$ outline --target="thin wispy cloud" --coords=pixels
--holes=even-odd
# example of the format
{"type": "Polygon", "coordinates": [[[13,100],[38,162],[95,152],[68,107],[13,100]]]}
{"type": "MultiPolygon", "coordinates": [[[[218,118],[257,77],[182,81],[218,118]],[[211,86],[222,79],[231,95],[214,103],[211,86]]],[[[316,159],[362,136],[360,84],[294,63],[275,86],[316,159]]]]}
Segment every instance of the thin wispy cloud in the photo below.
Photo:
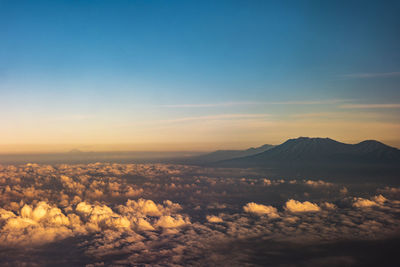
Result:
{"type": "Polygon", "coordinates": [[[180,104],[164,105],[160,105],[160,107],[171,108],[200,108],[219,107],[227,107],[234,106],[253,105],[259,105],[263,103],[261,102],[252,102],[248,101],[250,102],[228,102],[212,103],[208,103],[188,104],[180,104]]]}
{"type": "Polygon", "coordinates": [[[208,103],[187,104],[183,104],[159,105],[159,107],[170,108],[201,108],[222,107],[245,106],[268,105],[315,105],[330,104],[334,104],[346,102],[351,101],[350,99],[329,99],[327,100],[312,100],[290,101],[257,101],[230,102],[208,103]]]}
{"type": "Polygon", "coordinates": [[[400,76],[400,72],[384,72],[380,73],[357,73],[341,75],[342,77],[349,78],[372,78],[387,77],[391,77],[400,76]]]}
{"type": "Polygon", "coordinates": [[[315,100],[297,101],[291,101],[273,102],[264,102],[265,104],[276,105],[315,105],[330,104],[334,104],[351,101],[350,99],[329,99],[327,100],[315,100]]]}
{"type": "Polygon", "coordinates": [[[164,120],[161,122],[174,123],[184,122],[197,121],[201,121],[218,120],[222,120],[243,119],[249,119],[266,118],[272,116],[269,114],[220,114],[216,115],[196,116],[190,117],[186,117],[168,120],[164,120]]]}
{"type": "Polygon", "coordinates": [[[342,113],[326,112],[320,112],[318,113],[308,113],[292,114],[288,117],[292,118],[301,119],[318,118],[336,117],[340,115],[343,115],[343,111],[342,113]]]}
{"type": "Polygon", "coordinates": [[[393,109],[400,108],[400,104],[398,103],[390,103],[388,104],[351,104],[341,105],[340,108],[347,109],[393,109]]]}
{"type": "Polygon", "coordinates": [[[334,112],[330,112],[308,113],[300,113],[292,114],[288,117],[291,119],[298,120],[306,120],[310,121],[325,120],[329,119],[330,120],[343,121],[341,122],[356,120],[377,120],[388,117],[383,113],[378,111],[368,111],[360,109],[358,110],[350,110],[343,109],[334,112]]]}

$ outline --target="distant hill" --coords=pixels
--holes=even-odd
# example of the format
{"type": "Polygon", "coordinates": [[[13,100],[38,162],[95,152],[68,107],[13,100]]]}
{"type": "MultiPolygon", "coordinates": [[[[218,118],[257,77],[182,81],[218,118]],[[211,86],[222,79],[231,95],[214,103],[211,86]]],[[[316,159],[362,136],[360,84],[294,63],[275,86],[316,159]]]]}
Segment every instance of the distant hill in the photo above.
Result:
{"type": "Polygon", "coordinates": [[[315,165],[319,164],[330,165],[342,164],[346,165],[351,164],[393,164],[400,163],[400,150],[386,145],[380,142],[373,140],[364,141],[357,144],[347,144],[336,141],[329,138],[315,138],[301,137],[296,139],[290,139],[280,145],[274,147],[264,152],[253,155],[228,160],[220,161],[219,164],[223,165],[247,167],[255,166],[259,167],[280,164],[310,164],[315,165]]]}
{"type": "Polygon", "coordinates": [[[69,151],[66,153],[71,154],[80,154],[85,153],[78,149],[73,149],[69,151]]]}
{"type": "Polygon", "coordinates": [[[186,159],[186,163],[204,164],[217,162],[231,159],[249,156],[261,153],[266,151],[274,147],[273,145],[266,144],[262,145],[262,146],[254,148],[252,147],[248,149],[244,150],[219,150],[209,153],[193,157],[186,159]]]}

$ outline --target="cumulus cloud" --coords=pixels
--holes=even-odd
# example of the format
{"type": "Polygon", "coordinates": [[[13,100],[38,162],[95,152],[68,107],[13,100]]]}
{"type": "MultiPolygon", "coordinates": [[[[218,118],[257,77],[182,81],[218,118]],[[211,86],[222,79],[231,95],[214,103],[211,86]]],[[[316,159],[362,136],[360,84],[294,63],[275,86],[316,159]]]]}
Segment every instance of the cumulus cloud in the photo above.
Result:
{"type": "Polygon", "coordinates": [[[24,205],[21,209],[18,215],[0,208],[0,221],[3,226],[2,226],[0,234],[0,244],[14,245],[37,244],[41,244],[68,237],[73,235],[76,219],[72,216],[67,216],[62,213],[60,209],[51,206],[42,200],[36,206],[24,205]]]}
{"type": "Polygon", "coordinates": [[[316,181],[311,180],[307,180],[303,182],[305,183],[305,184],[309,186],[318,188],[319,187],[330,187],[334,185],[331,183],[320,180],[316,181]]]}
{"type": "Polygon", "coordinates": [[[260,215],[266,215],[270,218],[278,218],[279,216],[277,209],[271,206],[268,206],[252,202],[247,204],[242,209],[246,212],[255,214],[260,215]]]}
{"type": "Polygon", "coordinates": [[[384,197],[385,196],[379,195],[377,196],[372,197],[372,200],[376,202],[376,203],[383,204],[388,200],[384,197]]]}
{"type": "Polygon", "coordinates": [[[182,217],[181,215],[177,215],[175,218],[171,216],[167,215],[168,216],[161,216],[155,225],[159,227],[166,228],[173,228],[180,227],[184,225],[190,224],[190,220],[187,218],[182,217]]]}
{"type": "Polygon", "coordinates": [[[340,193],[344,195],[348,193],[348,189],[346,187],[342,187],[340,190],[340,193]]]}
{"type": "MultiPolygon", "coordinates": [[[[249,260],[245,254],[249,247],[241,247],[246,240],[266,240],[274,242],[317,242],[334,241],[352,238],[383,238],[399,232],[398,220],[400,212],[400,202],[392,199],[398,193],[396,188],[386,188],[377,190],[380,195],[369,195],[354,192],[351,186],[347,188],[342,184],[334,184],[323,181],[278,179],[269,180],[251,170],[207,169],[191,166],[163,164],[120,164],[97,163],[71,165],[63,164],[52,166],[35,164],[0,166],[0,248],[21,252],[27,246],[34,247],[36,252],[49,247],[55,242],[84,253],[89,265],[109,266],[150,265],[180,266],[191,265],[216,266],[228,263],[234,266],[249,260]],[[306,196],[309,201],[301,202],[293,199],[304,196],[304,186],[319,188],[335,187],[326,194],[319,194],[319,190],[311,190],[306,196]],[[232,256],[231,244],[239,246],[239,252],[232,256]],[[340,192],[339,188],[346,188],[346,197],[340,192]],[[283,206],[284,212],[279,212],[275,205],[283,206]],[[216,210],[224,210],[218,215],[211,215],[216,210]],[[223,252],[224,245],[229,248],[223,252]]],[[[12,265],[21,265],[29,261],[8,260],[7,255],[0,249],[0,257],[12,265]]]]}
{"type": "Polygon", "coordinates": [[[390,197],[400,198],[400,188],[386,186],[386,187],[382,189],[380,189],[376,190],[380,193],[383,193],[385,195],[392,196],[390,197]]]}
{"type": "Polygon", "coordinates": [[[362,198],[360,197],[353,198],[353,206],[358,208],[362,208],[375,206],[382,205],[387,201],[387,199],[381,195],[379,195],[371,198],[371,200],[362,198]]]}
{"type": "Polygon", "coordinates": [[[335,204],[327,202],[325,202],[321,204],[321,206],[327,209],[328,209],[332,210],[337,208],[337,206],[335,204]]]}
{"type": "Polygon", "coordinates": [[[113,212],[112,209],[104,205],[92,205],[85,202],[80,202],[76,207],[76,211],[86,223],[86,227],[93,231],[99,231],[103,229],[116,228],[114,229],[123,228],[129,228],[131,225],[130,221],[125,217],[113,212]]]}
{"type": "Polygon", "coordinates": [[[144,215],[155,216],[159,216],[162,214],[157,205],[151,200],[138,199],[140,200],[136,201],[128,200],[127,204],[128,210],[124,209],[124,207],[119,208],[126,212],[128,211],[131,212],[133,211],[144,215]]]}
{"type": "Polygon", "coordinates": [[[273,184],[272,183],[270,179],[265,179],[267,178],[263,179],[263,183],[265,186],[269,186],[273,184]]]}
{"type": "Polygon", "coordinates": [[[295,200],[291,199],[286,202],[285,207],[286,210],[292,212],[315,212],[320,211],[320,207],[316,204],[312,203],[308,201],[302,202],[295,200]]]}
{"type": "Polygon", "coordinates": [[[208,222],[213,223],[219,223],[223,222],[223,219],[220,217],[213,215],[207,215],[206,218],[208,222]]]}
{"type": "Polygon", "coordinates": [[[175,228],[190,224],[189,218],[179,214],[173,214],[175,211],[180,209],[180,205],[166,200],[163,205],[157,204],[150,200],[139,199],[137,202],[128,200],[126,204],[118,207],[120,213],[115,212],[109,207],[105,205],[99,205],[82,202],[78,203],[75,208],[68,207],[69,213],[65,213],[60,209],[42,201],[33,206],[25,204],[17,214],[0,208],[0,222],[2,226],[0,232],[0,244],[13,245],[36,244],[42,244],[51,242],[71,236],[82,235],[99,232],[107,230],[124,231],[151,231],[157,228],[175,228]]]}

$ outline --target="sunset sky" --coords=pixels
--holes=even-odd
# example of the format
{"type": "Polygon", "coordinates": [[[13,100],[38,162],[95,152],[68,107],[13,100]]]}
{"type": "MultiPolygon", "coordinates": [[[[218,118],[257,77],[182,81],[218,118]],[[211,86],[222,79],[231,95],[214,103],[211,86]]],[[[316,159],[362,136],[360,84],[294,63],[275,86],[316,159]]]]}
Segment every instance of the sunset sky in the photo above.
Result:
{"type": "Polygon", "coordinates": [[[208,150],[224,148],[243,148],[265,144],[275,144],[300,136],[328,137],[344,142],[354,143],[367,139],[375,139],[400,148],[400,22],[399,15],[400,1],[365,1],[280,1],[0,1],[0,153],[14,151],[64,151],[74,148],[86,150],[208,150]]]}

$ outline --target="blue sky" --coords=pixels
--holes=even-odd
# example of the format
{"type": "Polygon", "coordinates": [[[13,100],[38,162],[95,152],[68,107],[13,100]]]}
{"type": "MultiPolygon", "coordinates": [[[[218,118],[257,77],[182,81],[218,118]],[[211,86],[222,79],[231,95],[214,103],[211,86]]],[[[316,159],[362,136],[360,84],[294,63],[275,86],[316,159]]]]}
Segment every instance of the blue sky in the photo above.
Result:
{"type": "Polygon", "coordinates": [[[230,147],[238,147],[283,141],[287,137],[302,135],[327,135],[351,142],[366,138],[380,139],[396,145],[400,143],[399,131],[400,99],[400,1],[131,1],[0,1],[0,119],[5,130],[0,135],[2,145],[47,143],[96,144],[136,143],[149,144],[183,143],[188,144],[225,144],[230,147]],[[348,131],[346,126],[363,122],[360,130],[348,131]],[[333,120],[336,126],[330,128],[322,125],[333,120]],[[299,117],[303,114],[302,119],[314,120],[301,123],[299,117]],[[368,134],[363,129],[378,128],[368,134]]]}

